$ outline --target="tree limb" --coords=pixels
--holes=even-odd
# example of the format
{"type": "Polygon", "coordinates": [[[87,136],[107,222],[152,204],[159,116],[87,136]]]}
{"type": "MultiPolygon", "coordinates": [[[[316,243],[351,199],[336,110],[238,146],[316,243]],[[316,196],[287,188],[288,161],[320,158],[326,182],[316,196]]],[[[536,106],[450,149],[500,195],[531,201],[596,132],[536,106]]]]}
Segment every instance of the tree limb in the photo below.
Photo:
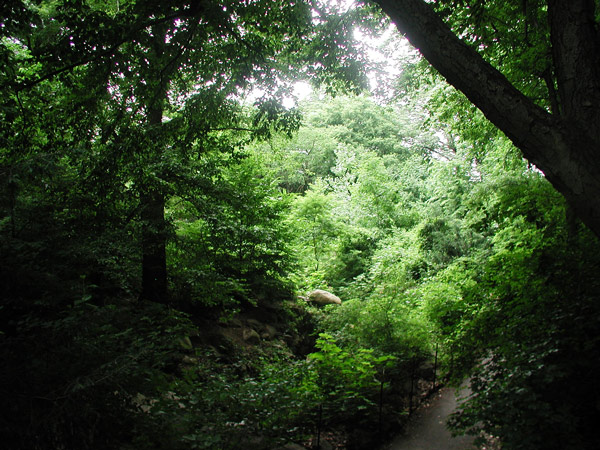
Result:
{"type": "Polygon", "coordinates": [[[496,69],[472,48],[458,38],[450,28],[440,18],[428,3],[422,0],[374,0],[392,20],[406,37],[445,78],[448,82],[461,91],[495,125],[506,134],[523,153],[525,157],[543,171],[549,181],[562,193],[577,212],[579,217],[600,237],[600,164],[596,155],[599,143],[585,127],[599,128],[597,124],[578,123],[551,114],[537,105],[518,90],[496,69]]]}

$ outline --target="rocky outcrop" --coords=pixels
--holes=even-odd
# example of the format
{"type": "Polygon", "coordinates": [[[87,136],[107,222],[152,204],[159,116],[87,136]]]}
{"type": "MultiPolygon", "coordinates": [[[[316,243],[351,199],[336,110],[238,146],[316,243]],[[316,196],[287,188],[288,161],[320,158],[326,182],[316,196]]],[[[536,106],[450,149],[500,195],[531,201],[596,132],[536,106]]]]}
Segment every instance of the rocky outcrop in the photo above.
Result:
{"type": "Polygon", "coordinates": [[[257,331],[256,331],[252,328],[243,328],[242,331],[242,337],[245,342],[249,344],[255,345],[259,344],[261,339],[260,336],[257,331]]]}
{"type": "MultiPolygon", "coordinates": [[[[255,347],[264,346],[269,349],[276,348],[302,358],[314,351],[315,335],[315,320],[304,302],[297,302],[290,298],[279,302],[268,302],[263,300],[255,307],[248,307],[233,315],[219,319],[196,317],[194,321],[199,331],[179,341],[179,351],[183,354],[190,353],[191,357],[197,348],[209,353],[222,361],[232,361],[240,351],[252,351],[255,347]]],[[[184,368],[194,365],[194,361],[188,358],[179,357],[178,363],[184,368]]]]}
{"type": "Polygon", "coordinates": [[[333,294],[327,291],[318,289],[311,292],[308,297],[308,301],[319,306],[323,306],[333,304],[341,305],[342,302],[340,298],[333,294]]]}

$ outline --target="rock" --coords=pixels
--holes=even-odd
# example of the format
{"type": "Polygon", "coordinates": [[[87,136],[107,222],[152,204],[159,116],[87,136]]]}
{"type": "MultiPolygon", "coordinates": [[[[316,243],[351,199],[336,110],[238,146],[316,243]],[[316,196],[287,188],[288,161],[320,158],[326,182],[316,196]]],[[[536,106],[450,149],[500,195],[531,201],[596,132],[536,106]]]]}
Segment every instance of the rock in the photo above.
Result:
{"type": "Polygon", "coordinates": [[[251,319],[247,319],[247,322],[250,327],[256,331],[260,331],[264,326],[263,323],[262,323],[258,320],[250,318],[251,319]]]}
{"type": "Polygon", "coordinates": [[[267,324],[265,326],[264,333],[262,333],[268,335],[268,339],[273,339],[277,336],[278,332],[276,328],[274,326],[267,324]]]}
{"type": "Polygon", "coordinates": [[[199,363],[199,359],[195,357],[187,355],[184,355],[181,361],[183,364],[190,365],[196,365],[199,363]]]}
{"type": "Polygon", "coordinates": [[[308,297],[309,301],[317,305],[322,306],[330,304],[334,304],[341,305],[342,302],[340,298],[333,294],[327,291],[318,289],[311,292],[308,297]]]}
{"type": "Polygon", "coordinates": [[[319,450],[333,450],[333,448],[332,444],[327,441],[322,439],[320,443],[319,450]]]}
{"type": "Polygon", "coordinates": [[[241,328],[243,325],[240,319],[238,318],[232,318],[228,320],[222,324],[227,327],[234,328],[241,328]]]}
{"type": "Polygon", "coordinates": [[[298,444],[294,443],[288,443],[282,447],[279,448],[279,450],[306,450],[306,447],[304,447],[298,444]]]}
{"type": "Polygon", "coordinates": [[[260,336],[254,329],[250,328],[244,328],[242,332],[242,337],[245,342],[249,344],[259,344],[261,339],[260,336]]]}
{"type": "Polygon", "coordinates": [[[149,413],[152,408],[152,405],[158,400],[149,398],[140,393],[137,393],[132,400],[133,405],[138,408],[144,413],[149,413]]]}
{"type": "Polygon", "coordinates": [[[246,444],[248,448],[266,448],[265,446],[266,442],[265,444],[266,439],[262,436],[258,436],[256,435],[254,436],[250,436],[246,437],[246,441],[245,444],[246,444]]]}

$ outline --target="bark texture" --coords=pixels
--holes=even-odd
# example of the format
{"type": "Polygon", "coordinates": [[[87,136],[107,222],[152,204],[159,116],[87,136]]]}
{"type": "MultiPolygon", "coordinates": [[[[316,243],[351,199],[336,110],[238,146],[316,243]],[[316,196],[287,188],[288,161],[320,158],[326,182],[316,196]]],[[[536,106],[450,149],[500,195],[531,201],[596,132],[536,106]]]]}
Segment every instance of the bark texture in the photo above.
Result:
{"type": "Polygon", "coordinates": [[[563,115],[551,114],[526,97],[473,49],[460,40],[424,0],[374,0],[421,53],[452,85],[464,93],[469,100],[482,111],[487,118],[510,138],[528,160],[540,168],[555,188],[563,194],[576,213],[596,235],[600,236],[600,140],[600,108],[598,34],[594,18],[594,0],[549,0],[549,14],[552,31],[553,54],[563,115]]]}
{"type": "MultiPolygon", "coordinates": [[[[167,224],[165,218],[165,197],[164,188],[153,177],[158,175],[160,179],[162,174],[158,173],[143,181],[143,190],[140,194],[142,227],[142,286],[140,299],[163,303],[169,303],[166,253],[167,235],[167,224]]],[[[146,56],[149,61],[149,71],[146,75],[149,89],[145,92],[147,111],[147,139],[145,152],[149,156],[145,163],[155,162],[159,161],[164,152],[162,140],[162,120],[167,96],[169,81],[176,67],[175,58],[167,53],[168,48],[165,37],[168,27],[166,23],[159,23],[152,28],[153,36],[150,48],[146,56]]]]}
{"type": "MultiPolygon", "coordinates": [[[[142,231],[142,286],[140,299],[164,303],[168,303],[168,295],[166,253],[167,227],[164,215],[165,205],[165,197],[158,187],[147,186],[146,191],[140,195],[141,207],[142,231]]],[[[148,117],[149,126],[153,133],[159,133],[163,115],[162,100],[159,100],[157,105],[150,109],[148,117]]]]}
{"type": "Polygon", "coordinates": [[[160,192],[152,191],[143,195],[142,200],[142,210],[141,214],[143,230],[142,233],[142,284],[141,299],[146,300],[163,303],[168,303],[167,289],[166,244],[166,225],[164,217],[164,197],[160,192]]]}
{"type": "Polygon", "coordinates": [[[598,37],[594,16],[594,0],[549,0],[548,4],[553,58],[555,71],[558,79],[558,86],[563,116],[585,123],[590,123],[594,122],[598,125],[589,131],[593,133],[595,138],[600,137],[600,125],[598,121],[600,117],[600,57],[598,37]]]}

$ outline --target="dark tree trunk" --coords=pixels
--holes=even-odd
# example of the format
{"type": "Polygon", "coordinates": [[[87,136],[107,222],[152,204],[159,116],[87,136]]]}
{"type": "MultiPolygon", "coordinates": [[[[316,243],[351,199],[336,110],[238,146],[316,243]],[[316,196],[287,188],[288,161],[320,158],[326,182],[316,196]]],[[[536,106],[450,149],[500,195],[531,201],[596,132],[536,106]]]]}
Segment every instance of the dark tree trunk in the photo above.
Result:
{"type": "Polygon", "coordinates": [[[562,116],[553,115],[538,106],[519,91],[497,70],[488,63],[473,49],[460,40],[424,0],[374,0],[430,63],[455,87],[464,93],[469,100],[482,111],[487,118],[510,138],[528,160],[537,166],[558,191],[562,193],[581,219],[596,235],[600,236],[600,130],[598,119],[600,112],[599,90],[598,37],[594,22],[594,0],[549,0],[549,12],[553,38],[554,70],[558,77],[560,101],[566,114],[562,116]],[[586,77],[584,82],[578,77],[586,77]]]}
{"type": "MultiPolygon", "coordinates": [[[[161,173],[154,173],[152,177],[143,180],[143,190],[140,194],[142,231],[142,286],[140,299],[168,304],[170,300],[168,294],[166,251],[167,233],[167,225],[165,219],[165,193],[161,184],[155,177],[161,178],[161,173]]],[[[166,52],[168,48],[166,37],[167,27],[166,23],[160,23],[152,27],[153,38],[150,49],[146,56],[149,60],[148,89],[144,94],[146,96],[147,116],[147,158],[146,162],[151,164],[160,161],[164,152],[164,143],[162,125],[163,114],[168,92],[169,78],[177,65],[173,63],[176,58],[170,58],[166,52]]]]}
{"type": "Polygon", "coordinates": [[[583,124],[596,125],[587,130],[595,139],[600,139],[600,51],[594,15],[594,0],[548,0],[548,7],[554,68],[558,81],[559,96],[563,115],[573,121],[578,121],[583,124]]]}
{"type": "Polygon", "coordinates": [[[142,231],[142,286],[141,299],[164,303],[168,303],[166,256],[166,225],[164,217],[164,196],[159,192],[153,191],[144,194],[141,199],[142,205],[142,210],[141,214],[143,230],[142,231]]]}
{"type": "MultiPolygon", "coordinates": [[[[140,194],[141,210],[142,238],[142,286],[140,299],[164,303],[168,303],[167,269],[166,262],[166,244],[167,236],[166,223],[164,215],[165,205],[165,198],[158,186],[146,186],[146,191],[140,194]]],[[[150,134],[159,134],[162,120],[162,106],[150,109],[148,119],[150,134]]]]}

